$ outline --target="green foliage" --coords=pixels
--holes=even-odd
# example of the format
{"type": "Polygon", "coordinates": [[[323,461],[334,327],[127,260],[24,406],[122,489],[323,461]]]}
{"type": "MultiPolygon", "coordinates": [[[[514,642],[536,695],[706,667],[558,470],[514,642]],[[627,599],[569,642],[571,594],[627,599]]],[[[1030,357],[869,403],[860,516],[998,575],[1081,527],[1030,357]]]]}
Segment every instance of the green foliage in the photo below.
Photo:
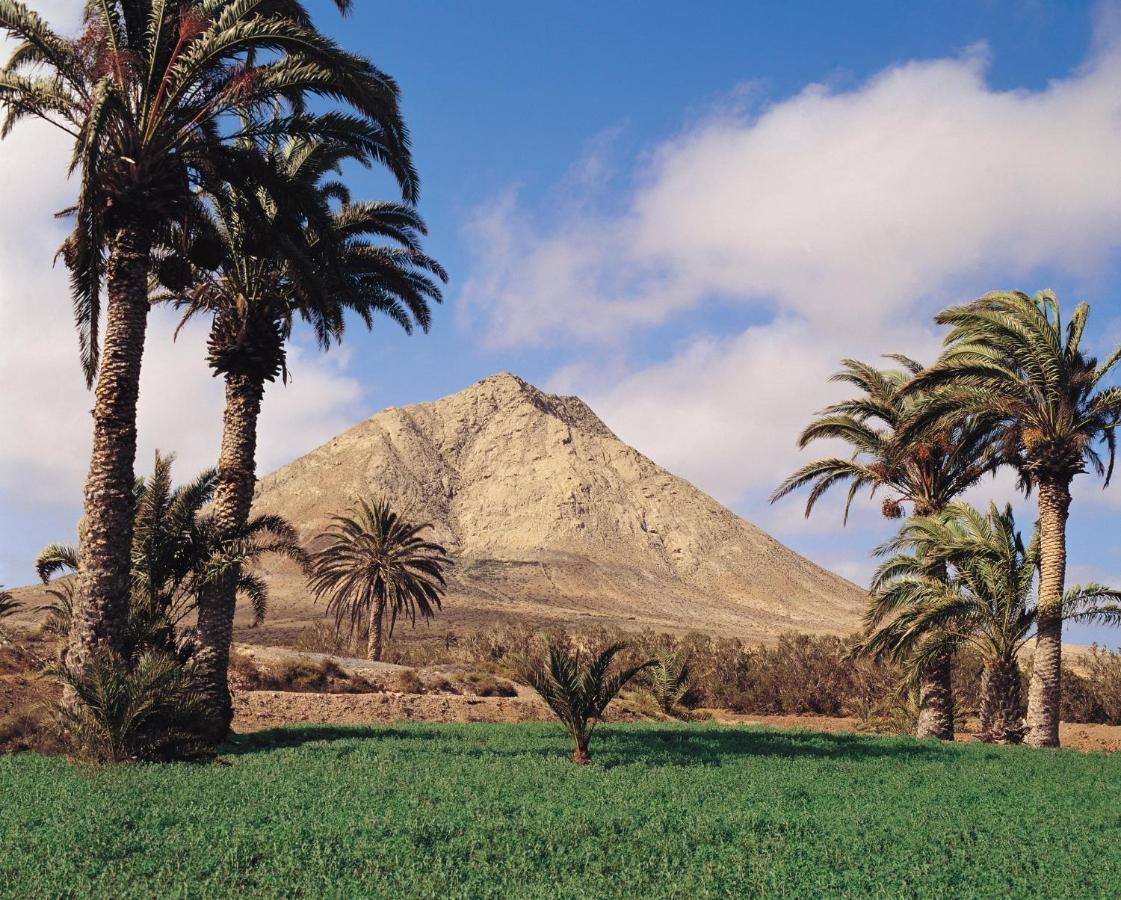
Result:
{"type": "Polygon", "coordinates": [[[166,652],[147,650],[130,662],[105,650],[98,654],[79,673],[61,664],[53,672],[74,695],[74,702],[59,704],[56,709],[59,721],[74,755],[86,761],[101,763],[118,763],[139,759],[187,758],[201,751],[191,732],[202,711],[202,682],[191,665],[166,652]]]}
{"type": "Polygon", "coordinates": [[[322,349],[342,340],[346,312],[354,312],[370,328],[375,314],[386,315],[411,334],[415,323],[427,332],[431,319],[429,303],[442,301],[439,282],[448,279],[442,267],[421,249],[426,224],[412,205],[389,202],[354,202],[338,175],[345,162],[369,163],[377,148],[358,121],[332,112],[313,119],[315,136],[292,135],[261,150],[257,164],[258,185],[248,193],[234,184],[212,190],[218,265],[199,268],[179,287],[165,283],[167,293],[159,296],[185,308],[184,321],[203,313],[212,317],[207,359],[216,374],[243,376],[258,385],[288,376],[286,346],[296,317],[311,325],[322,349]]]}
{"type": "Polygon", "coordinates": [[[446,585],[443,571],[451,564],[443,547],[420,536],[431,525],[410,523],[393,510],[387,501],[359,499],[348,515],[335,517],[319,539],[321,545],[311,558],[309,584],[317,599],[326,599],[338,630],[345,630],[352,636],[366,629],[379,640],[382,613],[389,616],[388,632],[391,637],[398,616],[407,616],[414,626],[418,614],[427,619],[434,617],[446,585]]]}
{"type": "Polygon", "coordinates": [[[18,885],[23,896],[114,896],[125,900],[155,896],[572,897],[998,897],[1039,895],[1074,898],[1112,896],[1121,880],[1121,824],[1116,809],[1121,786],[1121,756],[967,745],[935,746],[913,740],[700,725],[606,726],[597,733],[598,767],[574,768],[564,758],[565,737],[549,725],[406,726],[284,729],[236,737],[222,754],[232,765],[129,766],[91,778],[56,759],[28,754],[0,757],[0,806],[0,884],[18,885]]]}
{"type": "Polygon", "coordinates": [[[900,364],[901,369],[879,369],[858,360],[843,359],[843,368],[830,380],[851,385],[861,391],[857,397],[831,405],[820,412],[799,437],[798,445],[801,449],[818,440],[842,441],[853,449],[850,456],[825,458],[810,462],[789,476],[772,494],[771,503],[800,488],[812,484],[804,511],[808,518],[818,500],[834,485],[849,483],[844,510],[846,523],[854,497],[865,488],[871,497],[881,490],[888,492],[881,507],[885,518],[901,518],[904,502],[910,502],[915,513],[933,513],[976,482],[999,462],[987,427],[970,419],[957,420],[947,428],[903,435],[906,425],[925,404],[926,397],[910,388],[912,381],[923,369],[920,363],[898,353],[888,356],[900,364]]]}
{"type": "Polygon", "coordinates": [[[645,673],[643,680],[643,687],[660,710],[666,714],[677,714],[684,703],[690,690],[689,675],[689,658],[685,653],[673,651],[667,648],[660,648],[645,673]]]}
{"type": "MultiPolygon", "coordinates": [[[[872,600],[866,620],[870,632],[861,647],[863,651],[902,659],[916,676],[931,659],[971,646],[984,661],[1001,660],[1013,665],[1021,648],[1033,636],[1038,614],[1034,601],[1034,583],[1039,564],[1040,537],[1038,527],[1026,545],[1017,529],[1010,504],[1001,510],[991,503],[986,514],[961,501],[950,504],[941,514],[912,518],[879,552],[886,557],[871,580],[872,600]]],[[[1121,591],[1096,584],[1071,587],[1063,597],[1063,617],[1066,621],[1101,624],[1121,624],[1121,591]]]]}
{"type": "Polygon", "coordinates": [[[545,655],[543,659],[526,660],[521,667],[520,679],[535,690],[568,731],[574,742],[573,763],[584,764],[590,761],[588,745],[597,721],[611,701],[628,682],[653,663],[649,661],[610,672],[612,661],[627,646],[622,643],[612,644],[585,661],[579,649],[568,649],[549,637],[545,639],[545,655]]]}
{"type": "Polygon", "coordinates": [[[903,430],[913,438],[969,420],[978,423],[992,435],[991,444],[1003,462],[1015,466],[1026,489],[1041,481],[1065,485],[1088,466],[1109,481],[1114,459],[1114,428],[1121,411],[1121,388],[1101,385],[1121,360],[1121,346],[1100,363],[1080,346],[1089,315],[1089,306],[1080,303],[1064,326],[1058,299],[1052,291],[1043,291],[1032,297],[1022,292],[993,292],[969,304],[950,308],[937,315],[936,322],[950,326],[942,358],[914,379],[908,389],[927,398],[903,430]]]}
{"type": "Polygon", "coordinates": [[[279,134],[318,136],[317,126],[305,113],[307,102],[319,97],[348,107],[352,128],[366,133],[370,156],[386,166],[396,179],[407,202],[416,202],[418,186],[395,82],[366,59],[346,52],[314,28],[302,2],[169,2],[162,0],[87,3],[79,39],[65,40],[22,2],[1,0],[0,29],[16,42],[0,75],[0,137],[22,119],[37,118],[61,130],[72,138],[71,170],[77,172],[78,196],[71,210],[75,226],[60,252],[71,274],[73,300],[87,380],[92,383],[97,365],[100,306],[107,251],[123,233],[137,246],[169,246],[175,225],[186,222],[190,231],[206,231],[207,211],[199,195],[229,183],[252,185],[257,175],[249,147],[268,145],[279,134]],[[275,113],[267,122],[258,118],[261,111],[275,113]]]}
{"type": "Polygon", "coordinates": [[[0,619],[8,617],[14,614],[22,605],[7,591],[0,586],[0,619]]]}
{"type": "MultiPolygon", "coordinates": [[[[127,657],[148,649],[183,655],[191,649],[182,645],[182,623],[194,611],[199,597],[236,565],[239,575],[238,596],[252,605],[255,625],[265,619],[269,594],[263,580],[247,567],[266,554],[279,554],[303,564],[305,557],[292,527],[278,516],[257,516],[234,536],[223,537],[205,507],[212,502],[217,484],[217,472],[208,469],[187,485],[173,486],[171,470],[175,455],[156,453],[152,476],[137,481],[131,567],[132,581],[125,645],[127,657]]],[[[73,580],[68,574],[54,582],[43,628],[59,637],[68,634],[73,607],[73,580]]],[[[62,573],[71,573],[77,570],[77,549],[53,543],[42,550],[35,563],[43,583],[62,573]]]]}

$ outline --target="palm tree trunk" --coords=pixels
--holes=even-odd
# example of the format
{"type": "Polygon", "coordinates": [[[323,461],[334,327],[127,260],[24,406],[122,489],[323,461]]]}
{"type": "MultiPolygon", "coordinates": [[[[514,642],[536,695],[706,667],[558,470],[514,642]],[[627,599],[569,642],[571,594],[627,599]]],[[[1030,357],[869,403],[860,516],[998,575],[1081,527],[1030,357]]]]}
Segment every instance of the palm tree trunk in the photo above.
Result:
{"type": "Polygon", "coordinates": [[[915,730],[916,738],[935,738],[952,742],[954,738],[954,710],[952,684],[952,657],[948,654],[941,654],[931,664],[922,677],[919,687],[919,712],[915,730]]]}
{"type": "Polygon", "coordinates": [[[1035,747],[1059,747],[1059,720],[1061,700],[1061,640],[1062,618],[1061,606],[1065,578],[1066,548],[1065,531],[1070,501],[1069,480],[1061,483],[1040,481],[1038,500],[1040,518],[1040,579],[1037,618],[1037,635],[1028,700],[1026,744],[1035,747]]]}
{"type": "MultiPolygon", "coordinates": [[[[248,521],[255,487],[255,456],[258,420],[263,396],[262,380],[241,374],[227,374],[223,430],[213,516],[223,539],[238,534],[248,521]]],[[[228,684],[228,668],[236,604],[236,588],[240,572],[231,571],[199,599],[198,629],[202,660],[207,682],[206,734],[219,741],[228,733],[233,714],[232,702],[228,684]]]]}
{"type": "MultiPolygon", "coordinates": [[[[919,738],[932,738],[949,741],[954,740],[954,709],[952,680],[953,662],[950,654],[939,654],[923,674],[919,686],[919,712],[915,728],[915,736],[919,738]]],[[[946,567],[940,564],[936,571],[937,577],[944,582],[947,577],[946,567]]]]}
{"type": "Polygon", "coordinates": [[[383,647],[384,616],[386,603],[384,598],[379,598],[371,611],[369,623],[368,636],[367,659],[375,661],[380,661],[382,657],[383,647]]]}
{"type": "Polygon", "coordinates": [[[134,467],[136,451],[136,412],[147,321],[150,253],[148,237],[123,228],[111,240],[106,277],[108,299],[105,328],[93,410],[94,426],[90,466],[85,486],[84,515],[79,531],[79,559],[77,592],[66,661],[72,670],[81,670],[93,655],[104,649],[122,652],[122,638],[128,614],[134,506],[134,467]]]}
{"type": "Polygon", "coordinates": [[[999,658],[987,662],[982,673],[980,718],[981,722],[980,739],[985,742],[1000,744],[1019,743],[1023,736],[1022,699],[1022,682],[1017,660],[999,658]]]}
{"type": "Polygon", "coordinates": [[[572,758],[573,763],[580,765],[585,765],[591,762],[591,758],[588,748],[589,742],[587,733],[573,732],[575,748],[572,758]]]}

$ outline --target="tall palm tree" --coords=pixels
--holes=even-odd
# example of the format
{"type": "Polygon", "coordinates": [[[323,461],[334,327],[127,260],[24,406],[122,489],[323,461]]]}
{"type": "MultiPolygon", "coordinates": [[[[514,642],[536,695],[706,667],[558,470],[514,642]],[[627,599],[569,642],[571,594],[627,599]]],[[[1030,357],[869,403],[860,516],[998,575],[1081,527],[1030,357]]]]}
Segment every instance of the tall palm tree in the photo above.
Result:
{"type": "Polygon", "coordinates": [[[75,627],[71,639],[71,664],[79,666],[102,646],[119,647],[129,594],[137,397],[149,305],[148,285],[154,252],[172,223],[206,219],[196,191],[212,182],[237,182],[250,170],[238,145],[275,130],[276,124],[262,123],[253,115],[260,109],[293,111],[277,120],[284,130],[299,129],[304,98],[319,95],[347,105],[368,123],[407,196],[415,196],[415,181],[395,83],[365,59],[347,53],[314,29],[304,5],[294,0],[102,0],[85,4],[84,26],[77,40],[64,39],[22,1],[0,0],[0,30],[19,42],[0,73],[1,137],[22,119],[34,118],[48,122],[73,139],[72,170],[79,172],[77,200],[71,210],[75,227],[60,251],[68,267],[87,383],[96,382],[92,455],[86,486],[75,627]],[[99,336],[102,283],[107,293],[106,332],[99,336]]]}
{"type": "MultiPolygon", "coordinates": [[[[389,202],[354,202],[336,177],[346,159],[369,163],[367,144],[344,135],[345,122],[334,122],[331,140],[294,138],[272,146],[262,164],[263,184],[252,196],[230,190],[214,196],[223,263],[214,272],[198,271],[180,304],[186,307],[185,320],[197,314],[211,315],[208,361],[215,375],[224,377],[226,398],[214,515],[219,527],[235,534],[248,521],[255,483],[257,424],[266,384],[287,378],[286,347],[297,317],[310,324],[323,350],[343,339],[346,311],[355,312],[369,328],[376,313],[386,314],[410,334],[416,324],[426,332],[431,322],[429,301],[441,302],[440,281],[447,281],[443,268],[420,248],[426,225],[412,206],[389,202]]],[[[226,677],[234,616],[236,573],[231,572],[200,605],[199,636],[209,654],[210,690],[215,733],[224,736],[233,715],[226,677]]]]}
{"type": "MultiPolygon", "coordinates": [[[[266,554],[277,554],[304,564],[305,557],[296,540],[295,530],[278,516],[255,516],[232,538],[220,532],[208,506],[213,503],[218,480],[216,470],[207,470],[188,483],[173,486],[171,472],[174,456],[156,453],[152,476],[137,480],[135,488],[136,509],[131,558],[131,587],[127,622],[123,630],[121,654],[130,659],[149,649],[196,655],[194,641],[183,647],[183,622],[197,609],[200,598],[235,567],[238,574],[235,593],[251,605],[255,624],[264,620],[268,601],[267,584],[248,567],[266,554]]],[[[79,554],[72,546],[52,544],[42,549],[36,561],[37,572],[45,585],[60,575],[68,575],[78,570],[79,554]]],[[[68,632],[73,613],[73,583],[66,577],[53,589],[46,629],[60,636],[68,632]]]]}
{"type": "Polygon", "coordinates": [[[1066,561],[1066,530],[1072,478],[1090,469],[1109,482],[1114,460],[1115,430],[1121,411],[1121,387],[1103,387],[1103,382],[1121,359],[1121,346],[1100,363],[1080,347],[1089,312],[1087,304],[1079,304],[1064,327],[1058,298],[1049,290],[1032,297],[1022,292],[993,292],[969,304],[948,308],[935,321],[951,326],[942,358],[912,381],[907,390],[927,398],[904,429],[908,436],[919,436],[967,421],[978,421],[989,434],[994,452],[1018,471],[1022,488],[1037,491],[1041,536],[1038,624],[1028,706],[1026,743],[1033,746],[1059,746],[1062,608],[1066,561]]]}
{"type": "Polygon", "coordinates": [[[451,564],[443,546],[419,536],[430,524],[414,525],[398,516],[386,501],[360,499],[346,516],[336,516],[321,537],[322,545],[312,556],[310,585],[317,599],[328,598],[328,612],[334,613],[336,628],[340,630],[345,626],[350,636],[363,632],[367,633],[367,655],[372,661],[382,657],[385,632],[391,637],[398,617],[407,615],[414,626],[418,612],[425,620],[434,617],[446,585],[443,571],[451,564]]]}
{"type": "MultiPolygon", "coordinates": [[[[900,440],[899,429],[922,401],[921,394],[904,392],[908,384],[924,367],[905,355],[893,354],[886,357],[900,363],[901,369],[882,369],[848,358],[831,380],[852,385],[861,392],[857,397],[828,406],[800,435],[798,443],[801,449],[818,440],[841,440],[853,449],[850,457],[827,457],[808,463],[789,476],[772,494],[771,503],[804,486],[811,485],[805,508],[807,518],[822,495],[836,484],[850,484],[843,513],[846,524],[853,499],[865,488],[871,497],[883,490],[882,514],[888,518],[901,518],[908,503],[914,516],[936,513],[995,467],[998,461],[987,430],[981,423],[966,419],[936,434],[900,440]]],[[[916,736],[953,739],[952,660],[948,657],[927,659],[928,668],[919,683],[920,707],[916,736]]]]}
{"type": "MultiPolygon", "coordinates": [[[[920,670],[924,660],[972,646],[983,661],[980,714],[982,740],[998,743],[1019,742],[1023,733],[1023,697],[1018,652],[1035,634],[1039,610],[1032,600],[1040,556],[1040,534],[1038,525],[1026,546],[1016,527],[1010,504],[1001,510],[991,503],[987,515],[958,500],[937,515],[913,518],[882,550],[891,554],[879,567],[872,584],[874,604],[867,620],[873,629],[864,640],[864,649],[873,654],[901,658],[914,670],[920,670]]],[[[1067,589],[1062,600],[1062,620],[1098,624],[1121,624],[1121,591],[1094,584],[1067,589]]]]}

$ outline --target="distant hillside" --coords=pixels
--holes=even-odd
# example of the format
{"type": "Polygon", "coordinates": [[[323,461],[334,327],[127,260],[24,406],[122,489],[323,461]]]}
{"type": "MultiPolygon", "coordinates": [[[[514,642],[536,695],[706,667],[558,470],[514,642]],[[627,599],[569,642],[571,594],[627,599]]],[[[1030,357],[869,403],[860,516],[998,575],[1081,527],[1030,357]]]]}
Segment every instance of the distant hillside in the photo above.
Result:
{"type": "MultiPolygon", "coordinates": [[[[458,560],[439,629],[492,622],[505,618],[587,624],[596,622],[669,630],[694,629],[752,640],[769,638],[784,630],[842,634],[857,629],[865,595],[858,587],[802,557],[619,440],[580,398],[549,395],[505,372],[438,401],[385,410],[259,481],[254,511],[280,513],[296,524],[307,541],[359,494],[382,494],[435,526],[435,534],[458,560]]],[[[269,573],[277,599],[267,629],[246,638],[282,640],[320,613],[295,573],[282,567],[269,573]]]]}

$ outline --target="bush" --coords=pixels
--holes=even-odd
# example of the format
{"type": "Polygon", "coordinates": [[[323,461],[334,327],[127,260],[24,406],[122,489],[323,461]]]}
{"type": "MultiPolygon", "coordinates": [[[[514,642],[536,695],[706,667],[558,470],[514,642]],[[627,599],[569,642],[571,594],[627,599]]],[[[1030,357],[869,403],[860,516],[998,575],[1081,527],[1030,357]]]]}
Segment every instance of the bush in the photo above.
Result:
{"type": "Polygon", "coordinates": [[[415,694],[419,694],[424,692],[424,686],[418,674],[415,669],[408,668],[397,674],[395,688],[402,693],[415,694]]]}
{"type": "Polygon", "coordinates": [[[481,697],[517,697],[517,688],[509,682],[486,673],[478,672],[469,672],[461,676],[459,680],[463,693],[481,697]]]}
{"type": "Polygon", "coordinates": [[[60,736],[48,710],[44,707],[33,706],[18,709],[0,718],[0,753],[10,752],[31,751],[50,754],[60,752],[62,748],[60,736]]]}
{"type": "Polygon", "coordinates": [[[184,759],[200,755],[203,746],[194,732],[204,713],[203,680],[193,668],[171,654],[148,650],[130,664],[117,655],[106,651],[94,656],[79,673],[61,665],[56,671],[60,680],[74,695],[74,702],[61,702],[56,707],[59,726],[74,756],[89,762],[116,763],[141,759],[184,759]]]}

